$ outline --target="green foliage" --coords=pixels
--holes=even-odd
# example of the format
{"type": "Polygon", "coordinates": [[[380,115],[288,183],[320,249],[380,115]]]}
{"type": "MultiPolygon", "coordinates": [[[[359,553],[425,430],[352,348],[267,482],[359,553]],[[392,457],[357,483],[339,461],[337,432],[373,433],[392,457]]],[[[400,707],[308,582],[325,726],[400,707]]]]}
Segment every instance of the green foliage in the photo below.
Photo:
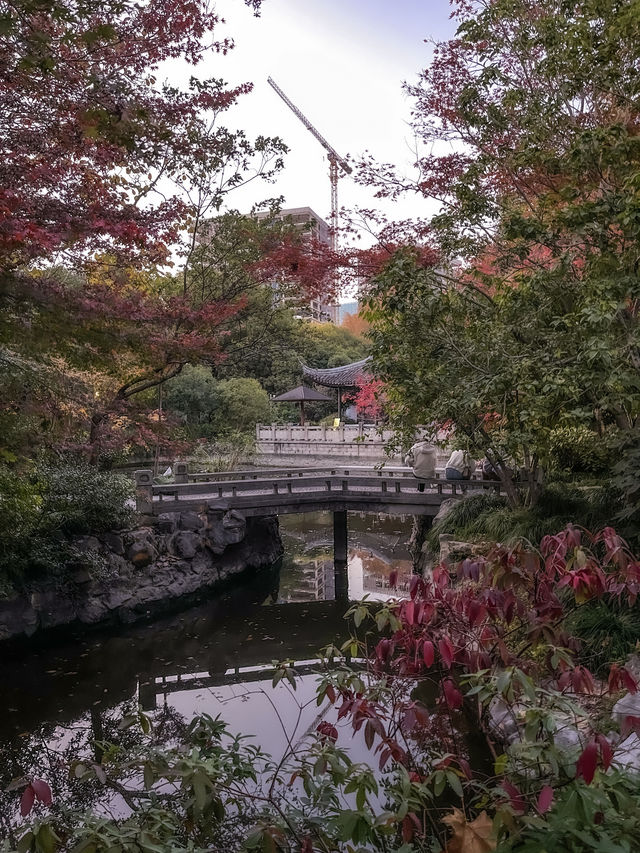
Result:
{"type": "Polygon", "coordinates": [[[549,451],[552,462],[558,468],[574,472],[599,473],[607,468],[609,461],[609,455],[606,439],[585,426],[566,426],[551,430],[549,434],[549,451]]]}
{"type": "Polygon", "coordinates": [[[248,378],[237,378],[221,381],[218,385],[220,405],[213,416],[213,422],[218,432],[222,435],[237,432],[249,434],[254,434],[256,424],[260,422],[268,422],[270,414],[270,404],[268,395],[256,379],[248,378]]]}
{"type": "Polygon", "coordinates": [[[69,464],[60,466],[52,465],[40,466],[37,470],[35,476],[40,499],[40,528],[52,531],[59,531],[68,536],[103,532],[124,527],[131,521],[131,511],[126,502],[132,497],[133,489],[130,479],[123,475],[99,471],[90,465],[69,464]]]}
{"type": "Polygon", "coordinates": [[[637,848],[637,841],[640,825],[637,804],[640,788],[637,778],[614,771],[606,774],[598,774],[596,781],[591,785],[581,784],[565,789],[558,789],[556,802],[551,811],[542,818],[532,819],[516,838],[497,847],[497,853],[633,853],[637,848]]]}
{"type": "Polygon", "coordinates": [[[211,368],[204,366],[195,366],[187,365],[181,373],[166,384],[164,403],[167,408],[174,411],[183,418],[186,423],[193,425],[208,423],[220,405],[220,394],[217,381],[212,374],[211,368]]]}
{"type": "Polygon", "coordinates": [[[640,484],[640,430],[636,429],[623,438],[618,447],[618,460],[613,468],[613,483],[621,492],[624,496],[624,505],[618,510],[617,517],[621,522],[626,523],[637,532],[640,538],[640,484]]]}
{"type": "Polygon", "coordinates": [[[202,443],[197,446],[192,456],[192,464],[195,471],[202,472],[232,471],[238,469],[239,465],[248,464],[255,452],[255,441],[253,436],[244,432],[229,433],[213,442],[202,443]]]}
{"type": "Polygon", "coordinates": [[[103,567],[90,552],[80,553],[70,542],[70,537],[121,528],[130,523],[133,513],[127,502],[133,496],[133,485],[127,477],[98,470],[88,465],[57,465],[47,464],[36,467],[28,475],[5,467],[0,468],[0,592],[8,595],[12,590],[43,577],[64,578],[68,566],[81,564],[100,573],[103,567]]]}
{"type": "MultiPolygon", "coordinates": [[[[439,534],[449,534],[462,541],[476,542],[480,541],[513,543],[520,540],[536,542],[571,523],[576,523],[589,529],[597,529],[610,524],[620,501],[620,493],[606,484],[582,486],[578,481],[549,483],[542,492],[537,504],[530,508],[508,506],[505,498],[489,494],[473,495],[458,502],[442,520],[435,523],[425,538],[432,552],[439,553],[439,534]]],[[[634,540],[633,529],[624,532],[630,540],[634,540]]]]}
{"type": "MultiPolygon", "coordinates": [[[[373,285],[367,304],[376,374],[387,384],[393,422],[409,430],[418,423],[454,426],[458,442],[479,454],[493,450],[532,472],[550,456],[550,433],[558,428],[614,422],[622,432],[631,431],[640,415],[638,281],[640,146],[637,132],[640,98],[635,70],[640,58],[640,20],[635,2],[591,0],[576,7],[550,0],[533,4],[528,0],[472,1],[455,5],[460,28],[455,39],[437,46],[430,66],[408,90],[415,99],[414,128],[426,151],[436,152],[420,160],[420,179],[412,188],[438,201],[442,211],[430,221],[430,236],[440,253],[438,267],[424,269],[419,252],[399,251],[373,285]]],[[[381,168],[380,190],[394,196],[406,181],[381,168]]],[[[523,503],[534,503],[538,496],[533,477],[523,503]]],[[[509,502],[519,503],[520,493],[508,490],[509,502]]],[[[595,464],[591,452],[580,463],[595,464]]]]}
{"type": "Polygon", "coordinates": [[[595,672],[602,672],[611,661],[624,661],[634,650],[640,638],[640,606],[622,607],[614,600],[604,600],[588,602],[578,609],[567,621],[568,630],[584,642],[580,652],[580,659],[595,672]]]}

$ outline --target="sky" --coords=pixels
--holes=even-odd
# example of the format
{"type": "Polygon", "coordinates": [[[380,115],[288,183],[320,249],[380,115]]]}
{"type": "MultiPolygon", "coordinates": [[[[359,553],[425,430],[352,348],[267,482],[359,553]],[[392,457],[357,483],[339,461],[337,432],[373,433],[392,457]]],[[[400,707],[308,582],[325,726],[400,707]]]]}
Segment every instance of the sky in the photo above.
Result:
{"type": "MultiPolygon", "coordinates": [[[[413,138],[408,122],[411,104],[402,91],[402,81],[413,82],[429,60],[430,48],[425,39],[447,39],[455,33],[448,0],[266,0],[259,19],[239,0],[217,0],[216,10],[227,22],[217,35],[230,35],[237,45],[226,57],[212,56],[205,60],[199,74],[222,77],[232,84],[251,81],[255,87],[225,118],[225,124],[244,128],[248,135],[280,135],[290,148],[283,173],[273,186],[257,181],[229,196],[229,206],[244,211],[263,198],[284,195],[284,207],[308,206],[328,221],[330,210],[330,188],[326,152],[265,81],[269,74],[341,156],[356,156],[368,149],[379,160],[411,165],[413,138]]],[[[343,177],[339,183],[339,205],[369,207],[375,206],[371,190],[356,186],[351,178],[343,177]]],[[[430,214],[425,202],[414,198],[385,208],[396,219],[430,214]]]]}

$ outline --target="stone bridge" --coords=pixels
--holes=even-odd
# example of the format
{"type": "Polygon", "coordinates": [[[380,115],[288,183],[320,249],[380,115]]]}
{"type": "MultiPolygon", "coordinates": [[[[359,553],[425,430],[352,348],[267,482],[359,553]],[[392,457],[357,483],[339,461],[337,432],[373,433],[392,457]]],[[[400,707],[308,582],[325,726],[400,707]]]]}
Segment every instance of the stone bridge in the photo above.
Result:
{"type": "Polygon", "coordinates": [[[331,511],[334,515],[334,557],[336,561],[347,560],[347,511],[435,517],[443,501],[473,492],[491,490],[499,493],[500,484],[480,480],[450,481],[438,476],[431,480],[417,480],[410,469],[405,467],[320,467],[275,469],[189,474],[187,463],[179,462],[175,466],[175,482],[170,484],[154,484],[151,470],[136,470],[137,508],[140,512],[155,515],[186,510],[236,512],[245,517],[324,511],[331,511]]]}

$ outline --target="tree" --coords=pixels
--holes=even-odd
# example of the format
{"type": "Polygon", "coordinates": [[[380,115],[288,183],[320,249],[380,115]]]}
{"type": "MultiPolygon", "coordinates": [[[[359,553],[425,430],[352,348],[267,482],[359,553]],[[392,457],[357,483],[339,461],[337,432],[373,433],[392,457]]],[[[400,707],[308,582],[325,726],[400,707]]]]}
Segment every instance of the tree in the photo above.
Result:
{"type": "Polygon", "coordinates": [[[141,6],[128,0],[76,4],[65,0],[24,0],[4,7],[1,47],[3,83],[0,106],[5,117],[0,135],[3,156],[0,168],[0,255],[2,271],[17,270],[40,259],[47,260],[57,253],[83,262],[88,252],[103,251],[153,263],[167,259],[170,245],[176,240],[182,217],[191,213],[183,196],[175,191],[175,185],[193,178],[195,171],[208,169],[217,182],[218,202],[228,187],[240,183],[255,149],[268,158],[283,149],[262,138],[253,147],[242,133],[229,132],[216,121],[250,85],[230,89],[220,80],[191,78],[185,91],[156,79],[159,64],[170,58],[182,58],[194,66],[211,52],[224,53],[233,46],[229,39],[216,37],[220,18],[202,2],[170,3],[154,0],[141,6]],[[228,176],[220,181],[223,166],[228,176]]]}
{"type": "MultiPolygon", "coordinates": [[[[216,214],[229,191],[259,176],[269,179],[282,164],[283,142],[261,136],[251,143],[241,131],[227,131],[220,117],[251,85],[229,89],[221,80],[192,78],[183,90],[155,78],[160,63],[178,57],[195,65],[210,52],[225,53],[233,43],[213,37],[221,21],[204,3],[170,4],[157,0],[143,6],[124,0],[107,3],[28,2],[9,7],[2,20],[3,125],[0,206],[0,296],[5,307],[2,364],[10,383],[17,367],[30,388],[28,406],[19,393],[8,400],[8,418],[49,405],[53,396],[71,394],[77,415],[91,418],[87,437],[77,430],[71,441],[88,444],[90,459],[95,462],[129,409],[129,401],[173,377],[189,362],[220,360],[232,318],[244,307],[246,294],[235,280],[226,292],[209,289],[205,295],[193,281],[205,222],[216,214]],[[173,250],[183,254],[184,268],[176,278],[165,274],[173,250]]],[[[259,0],[248,3],[258,11],[259,0]]]]}
{"type": "Polygon", "coordinates": [[[580,421],[603,432],[611,420],[624,432],[634,429],[640,410],[638,371],[640,365],[637,273],[638,265],[639,107],[637,77],[639,20],[633,2],[587,2],[480,0],[455,6],[459,24],[455,39],[435,46],[433,63],[408,90],[415,99],[413,127],[430,152],[417,161],[421,176],[415,181],[400,178],[392,167],[374,170],[370,162],[361,164],[363,181],[377,182],[381,193],[393,196],[407,190],[440,201],[442,211],[431,220],[431,238],[440,253],[438,274],[426,274],[404,257],[390,265],[374,289],[370,306],[380,324],[375,350],[382,358],[381,379],[392,371],[401,412],[419,415],[410,394],[423,395],[422,420],[453,424],[471,449],[488,453],[506,482],[509,456],[525,469],[532,485],[527,500],[536,500],[536,469],[547,451],[546,436],[553,425],[580,421]],[[415,353],[382,317],[385,308],[404,318],[403,332],[411,331],[415,353]],[[398,363],[391,367],[393,347],[399,352],[398,363]],[[421,323],[411,321],[413,311],[421,312],[421,323]]]}
{"type": "Polygon", "coordinates": [[[268,395],[257,380],[250,378],[237,378],[221,381],[218,386],[220,397],[220,406],[214,414],[214,424],[218,431],[223,434],[235,431],[245,433],[254,433],[256,424],[260,422],[268,422],[270,413],[270,405],[268,395]]]}

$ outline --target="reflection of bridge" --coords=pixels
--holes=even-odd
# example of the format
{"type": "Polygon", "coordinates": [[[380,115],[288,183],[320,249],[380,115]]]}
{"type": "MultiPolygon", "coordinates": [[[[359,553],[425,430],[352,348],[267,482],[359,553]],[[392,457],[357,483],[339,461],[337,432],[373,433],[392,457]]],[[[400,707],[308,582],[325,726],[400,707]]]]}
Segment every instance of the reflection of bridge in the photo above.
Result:
{"type": "MultiPolygon", "coordinates": [[[[228,670],[224,674],[190,673],[158,677],[153,680],[148,680],[139,686],[139,700],[143,710],[152,710],[157,707],[157,696],[162,696],[166,699],[168,695],[179,692],[199,690],[209,690],[233,684],[242,685],[263,681],[270,681],[274,674],[274,666],[265,663],[261,665],[250,667],[237,667],[228,670]]],[[[321,666],[317,660],[292,664],[296,677],[300,677],[321,672],[321,666]]]]}
{"type": "Polygon", "coordinates": [[[370,512],[435,517],[443,501],[472,491],[493,490],[499,492],[499,484],[479,480],[449,481],[437,477],[432,480],[417,480],[409,468],[333,467],[247,471],[189,475],[186,463],[175,463],[176,483],[163,485],[154,485],[151,470],[136,470],[137,504],[139,511],[156,514],[188,510],[199,512],[236,510],[246,517],[331,510],[334,514],[334,559],[346,561],[347,536],[346,511],[370,512]],[[417,489],[421,483],[424,491],[417,489]]]}

